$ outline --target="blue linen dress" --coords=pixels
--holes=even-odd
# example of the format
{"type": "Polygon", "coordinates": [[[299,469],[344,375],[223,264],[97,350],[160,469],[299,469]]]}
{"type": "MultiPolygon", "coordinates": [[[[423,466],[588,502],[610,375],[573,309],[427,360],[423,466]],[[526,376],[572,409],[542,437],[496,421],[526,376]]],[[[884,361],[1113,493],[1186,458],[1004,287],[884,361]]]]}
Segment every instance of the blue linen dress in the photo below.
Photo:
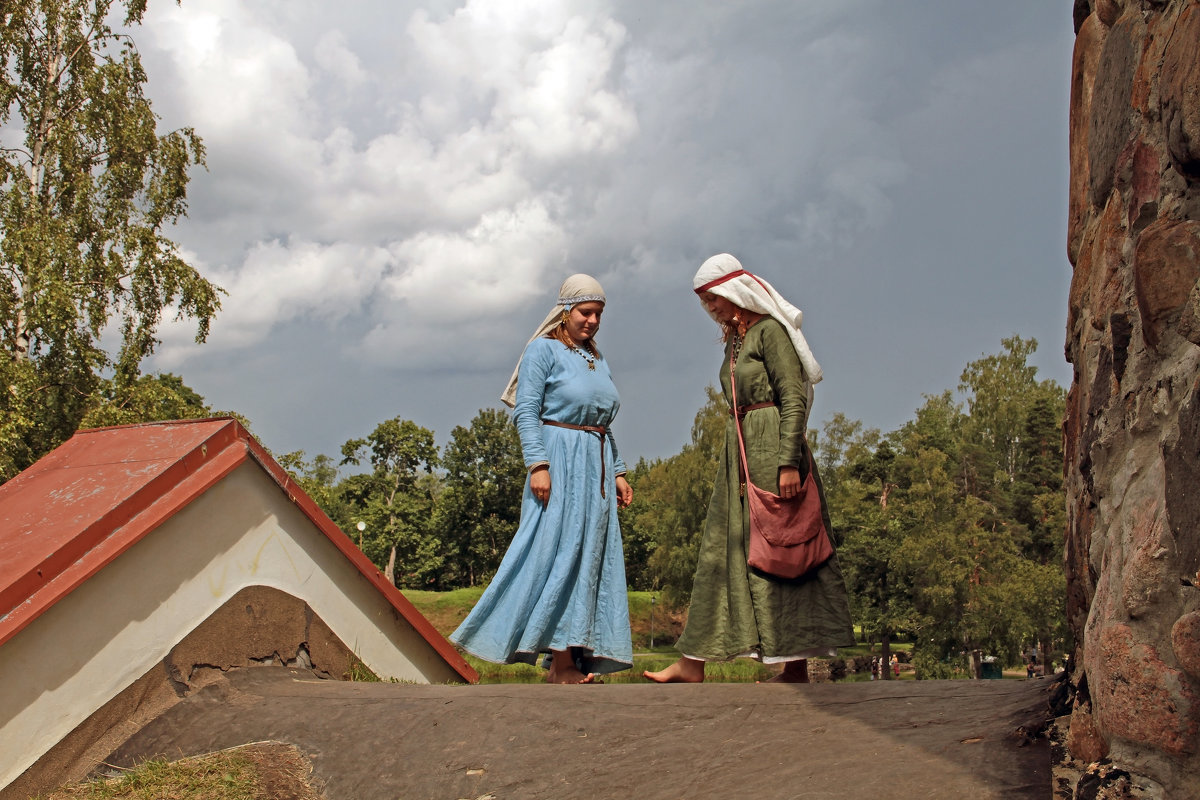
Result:
{"type": "Polygon", "coordinates": [[[542,425],[541,419],[580,425],[609,427],[621,404],[606,361],[598,356],[592,371],[584,358],[555,339],[539,338],[529,344],[521,359],[513,417],[519,433],[526,467],[548,461],[551,480],[550,500],[544,507],[525,482],[520,525],[492,582],[450,640],[480,658],[497,663],[537,663],[540,652],[583,647],[580,670],[600,674],[631,668],[632,650],[622,544],[618,523],[615,475],[626,472],[610,430],[602,445],[599,433],[542,425]]]}

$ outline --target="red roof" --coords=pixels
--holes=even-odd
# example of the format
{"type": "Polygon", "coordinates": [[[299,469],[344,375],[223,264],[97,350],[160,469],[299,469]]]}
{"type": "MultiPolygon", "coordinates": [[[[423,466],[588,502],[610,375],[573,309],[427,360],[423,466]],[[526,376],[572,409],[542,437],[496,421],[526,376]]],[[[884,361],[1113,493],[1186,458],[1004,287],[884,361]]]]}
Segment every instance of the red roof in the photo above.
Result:
{"type": "Polygon", "coordinates": [[[0,646],[136,542],[186,506],[248,459],[256,461],[306,516],[337,547],[455,671],[470,683],[479,678],[474,670],[308,496],[235,419],[212,419],[153,423],[78,431],[70,440],[0,487],[0,646]]]}

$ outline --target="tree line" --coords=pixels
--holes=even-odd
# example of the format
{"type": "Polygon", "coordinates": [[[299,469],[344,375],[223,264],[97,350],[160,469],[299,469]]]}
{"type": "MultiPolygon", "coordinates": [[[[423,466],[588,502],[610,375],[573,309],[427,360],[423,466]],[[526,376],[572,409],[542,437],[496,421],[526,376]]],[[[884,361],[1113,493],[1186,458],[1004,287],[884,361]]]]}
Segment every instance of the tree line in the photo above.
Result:
{"type": "MultiPolygon", "coordinates": [[[[928,396],[910,421],[886,435],[838,412],[809,437],[818,463],[855,620],[867,640],[887,650],[899,636],[913,643],[913,660],[922,677],[937,677],[968,666],[970,653],[988,653],[1012,664],[1034,644],[1043,655],[1063,650],[1065,642],[1065,582],[1062,565],[1065,522],[1060,431],[1065,395],[1056,382],[1040,379],[1029,361],[1037,342],[1016,336],[1002,340],[1002,351],[971,362],[963,370],[957,390],[928,396]]],[[[340,459],[294,452],[279,458],[301,485],[399,588],[443,590],[485,584],[494,573],[516,529],[526,475],[516,430],[505,410],[481,409],[469,425],[455,427],[440,453],[432,431],[400,418],[382,421],[369,436],[344,443],[340,459]]],[[[667,606],[686,605],[717,464],[725,445],[726,403],[718,391],[709,386],[706,402],[695,416],[689,441],[671,458],[638,461],[628,474],[637,499],[620,513],[629,588],[660,593],[667,606]]]]}
{"type": "Polygon", "coordinates": [[[516,530],[526,475],[519,439],[506,411],[482,408],[467,426],[455,426],[444,449],[438,452],[434,432],[410,420],[395,418],[380,422],[366,438],[348,440],[342,447],[340,460],[323,454],[310,458],[301,450],[278,458],[302,487],[397,587],[412,589],[444,590],[485,584],[494,574],[516,530]]]}

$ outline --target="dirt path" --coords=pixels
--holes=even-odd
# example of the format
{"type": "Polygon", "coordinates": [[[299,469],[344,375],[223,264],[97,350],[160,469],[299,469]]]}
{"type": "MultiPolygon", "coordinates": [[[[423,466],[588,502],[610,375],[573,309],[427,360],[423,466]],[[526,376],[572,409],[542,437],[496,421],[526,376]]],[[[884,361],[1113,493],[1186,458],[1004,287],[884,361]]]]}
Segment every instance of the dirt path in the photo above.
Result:
{"type": "Polygon", "coordinates": [[[180,757],[262,740],[287,741],[309,757],[328,800],[457,800],[461,798],[713,798],[743,796],[816,800],[852,797],[925,798],[1048,798],[1051,793],[1050,751],[1044,738],[1022,747],[1015,730],[1045,715],[1049,681],[911,681],[793,686],[759,684],[550,686],[540,685],[428,686],[324,682],[301,670],[258,668],[232,672],[222,681],[185,700],[145,727],[107,760],[124,766],[153,756],[180,757]]]}

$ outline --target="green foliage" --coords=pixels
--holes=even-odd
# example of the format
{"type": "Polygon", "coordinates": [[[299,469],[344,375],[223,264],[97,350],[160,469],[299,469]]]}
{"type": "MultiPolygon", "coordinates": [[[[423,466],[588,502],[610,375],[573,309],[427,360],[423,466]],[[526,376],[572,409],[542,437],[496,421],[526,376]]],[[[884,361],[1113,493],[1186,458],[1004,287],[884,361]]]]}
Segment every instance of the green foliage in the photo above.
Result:
{"type": "Polygon", "coordinates": [[[504,411],[486,409],[479,412],[468,427],[456,426],[442,455],[438,453],[432,431],[399,417],[380,423],[368,437],[345,442],[340,463],[323,454],[310,459],[300,450],[278,458],[300,486],[396,585],[406,589],[442,590],[476,585],[493,575],[519,523],[521,498],[526,476],[517,431],[504,411]],[[342,476],[339,468],[368,466],[367,470],[342,476]]]}
{"type": "Polygon", "coordinates": [[[197,321],[196,341],[205,340],[221,291],[184,262],[163,231],[185,214],[188,169],[203,164],[203,144],[190,128],[158,135],[155,116],[143,92],[146,76],[131,38],[108,27],[109,17],[122,9],[126,27],[141,22],[145,0],[25,0],[4,4],[0,22],[0,274],[0,463],[0,480],[11,476],[69,437],[93,407],[98,394],[126,407],[152,387],[138,386],[140,362],[157,346],[155,333],[165,310],[197,321]],[[117,352],[107,352],[101,341],[103,331],[120,330],[117,352]]]}
{"type": "Polygon", "coordinates": [[[1003,352],[974,361],[964,370],[960,387],[965,403],[958,402],[950,391],[928,396],[913,420],[877,442],[843,419],[834,417],[823,439],[830,511],[855,618],[871,640],[905,633],[914,639],[914,663],[920,677],[948,677],[967,667],[967,654],[976,649],[1014,663],[1025,646],[1061,641],[1065,634],[1065,583],[1061,563],[1065,525],[1060,428],[1064,402],[1063,390],[1051,381],[1040,381],[1027,360],[1037,348],[1035,341],[1013,337],[1003,340],[1003,352]]]}
{"type": "Polygon", "coordinates": [[[295,451],[277,457],[278,463],[288,471],[303,491],[344,531],[358,533],[353,527],[357,521],[352,519],[351,509],[345,499],[339,483],[339,473],[338,466],[330,456],[319,454],[309,461],[304,451],[295,451]]]}
{"type": "Polygon", "coordinates": [[[206,418],[215,415],[201,396],[185,384],[180,377],[170,373],[139,376],[135,381],[120,384],[110,379],[102,379],[79,427],[88,428],[166,420],[206,418]]]}
{"type": "Polygon", "coordinates": [[[635,502],[631,507],[617,509],[622,538],[627,582],[630,588],[646,591],[656,590],[658,586],[649,561],[657,547],[654,525],[639,525],[637,520],[645,507],[641,492],[653,488],[648,478],[652,470],[660,461],[649,462],[642,458],[627,472],[626,477],[635,493],[635,502]]]}
{"type": "Polygon", "coordinates": [[[410,421],[395,418],[380,423],[368,438],[350,440],[342,446],[342,465],[360,465],[364,460],[371,465],[371,471],[347,477],[340,486],[341,498],[347,504],[343,512],[354,521],[354,530],[364,554],[383,569],[387,577],[398,586],[424,587],[435,581],[443,560],[438,543],[428,536],[428,524],[439,482],[430,472],[439,462],[433,432],[410,421]],[[365,526],[361,532],[356,529],[359,522],[365,526]]]}
{"type": "Polygon", "coordinates": [[[927,680],[948,680],[961,678],[968,674],[967,662],[966,657],[960,654],[953,658],[939,659],[932,650],[926,648],[917,651],[914,655],[912,662],[918,679],[927,680]]]}
{"type": "MultiPolygon", "coordinates": [[[[684,604],[689,597],[703,527],[721,449],[724,445],[724,432],[727,407],[718,389],[707,387],[705,404],[697,413],[693,423],[691,441],[677,456],[649,464],[641,463],[628,477],[635,493],[635,504],[622,519],[622,532],[633,544],[637,556],[649,555],[649,559],[636,563],[646,565],[646,569],[635,569],[631,585],[642,590],[661,589],[667,605],[684,604]]],[[[631,561],[627,547],[627,565],[631,561]]]]}
{"type": "Polygon", "coordinates": [[[949,460],[938,450],[922,450],[914,455],[912,466],[914,475],[903,505],[898,508],[903,539],[895,559],[901,572],[911,577],[916,617],[912,626],[918,652],[931,651],[938,659],[978,648],[1006,656],[1019,650],[1022,636],[1032,633],[1016,616],[1012,585],[1019,562],[1019,552],[1009,531],[992,521],[989,507],[975,496],[961,497],[944,469],[949,460]]]}
{"type": "Polygon", "coordinates": [[[488,581],[494,574],[518,526],[526,475],[519,437],[507,413],[497,409],[484,409],[479,412],[468,427],[455,426],[442,458],[444,489],[438,498],[434,511],[432,527],[444,550],[443,566],[435,580],[436,588],[471,586],[488,581]]]}
{"type": "Polygon", "coordinates": [[[893,635],[912,626],[911,584],[907,575],[896,568],[897,550],[900,540],[893,502],[889,510],[889,499],[895,488],[895,452],[888,441],[880,441],[877,431],[859,431],[847,451],[855,454],[852,461],[833,462],[828,472],[835,480],[825,479],[826,486],[833,486],[825,493],[833,527],[832,535],[838,547],[840,562],[850,595],[853,617],[867,634],[868,641],[881,641],[889,649],[893,635]],[[873,442],[879,442],[872,452],[867,445],[873,442]]]}
{"type": "Polygon", "coordinates": [[[381,682],[380,677],[358,658],[354,655],[351,659],[348,672],[343,677],[344,679],[352,682],[375,683],[381,682]]]}
{"type": "Polygon", "coordinates": [[[861,421],[849,419],[843,412],[836,412],[825,424],[819,434],[815,431],[809,431],[808,440],[827,494],[836,490],[844,465],[857,464],[869,458],[881,440],[878,429],[865,429],[861,421]]]}
{"type": "Polygon", "coordinates": [[[1045,485],[1061,485],[1061,450],[1047,439],[1059,439],[1057,420],[1061,420],[1065,399],[1063,389],[1052,381],[1037,381],[1037,368],[1027,364],[1027,359],[1037,348],[1037,341],[1014,336],[1002,340],[1004,352],[972,361],[962,373],[959,389],[966,393],[968,410],[962,432],[964,460],[969,462],[969,472],[974,478],[970,491],[996,503],[1007,512],[1011,507],[1015,485],[1022,476],[1031,477],[1045,485]],[[1055,459],[1058,467],[1048,467],[1048,459],[1055,459]]]}

